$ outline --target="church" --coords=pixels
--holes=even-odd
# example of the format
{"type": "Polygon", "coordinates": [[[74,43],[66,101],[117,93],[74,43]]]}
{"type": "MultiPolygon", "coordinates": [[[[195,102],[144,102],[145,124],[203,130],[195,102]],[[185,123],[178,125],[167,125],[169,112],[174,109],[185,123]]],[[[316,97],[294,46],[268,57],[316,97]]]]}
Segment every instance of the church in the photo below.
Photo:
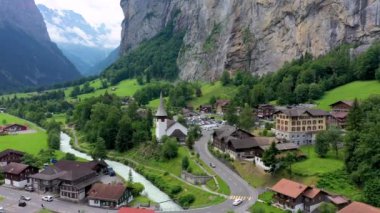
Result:
{"type": "Polygon", "coordinates": [[[169,118],[164,106],[164,101],[161,92],[159,106],[155,115],[156,121],[156,136],[158,141],[159,141],[163,138],[162,137],[166,135],[167,136],[176,138],[178,142],[185,142],[186,137],[188,132],[187,128],[178,122],[170,119],[169,118]]]}

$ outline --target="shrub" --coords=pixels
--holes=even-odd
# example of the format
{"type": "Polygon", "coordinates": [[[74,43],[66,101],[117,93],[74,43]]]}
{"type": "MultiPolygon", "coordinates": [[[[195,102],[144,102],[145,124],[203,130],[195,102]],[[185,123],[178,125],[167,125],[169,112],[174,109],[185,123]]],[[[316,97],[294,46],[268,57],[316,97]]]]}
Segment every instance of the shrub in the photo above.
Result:
{"type": "Polygon", "coordinates": [[[144,187],[141,183],[128,183],[128,184],[132,189],[132,194],[134,197],[138,196],[143,192],[145,188],[144,187]]]}
{"type": "Polygon", "coordinates": [[[175,195],[181,192],[182,191],[182,187],[178,185],[176,185],[172,187],[171,190],[171,194],[174,195],[175,195]]]}
{"type": "Polygon", "coordinates": [[[186,194],[181,196],[180,196],[178,200],[179,204],[183,207],[189,207],[195,200],[195,196],[192,194],[186,194]]]}

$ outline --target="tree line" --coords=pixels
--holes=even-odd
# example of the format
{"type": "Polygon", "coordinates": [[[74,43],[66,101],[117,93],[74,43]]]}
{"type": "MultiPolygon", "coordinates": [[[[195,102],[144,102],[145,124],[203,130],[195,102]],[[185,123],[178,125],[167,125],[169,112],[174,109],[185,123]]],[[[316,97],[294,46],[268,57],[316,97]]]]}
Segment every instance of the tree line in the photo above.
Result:
{"type": "Polygon", "coordinates": [[[311,55],[307,53],[300,58],[286,63],[276,72],[267,74],[260,77],[250,75],[252,74],[243,71],[239,71],[232,77],[229,72],[224,71],[220,79],[223,85],[234,85],[238,87],[237,96],[233,99],[237,105],[243,106],[246,103],[253,107],[274,100],[283,105],[301,103],[319,99],[328,90],[356,80],[371,80],[376,79],[380,80],[380,70],[379,66],[380,62],[380,42],[375,42],[365,51],[354,58],[350,51],[356,46],[345,44],[334,49],[325,55],[315,58],[311,55]]]}

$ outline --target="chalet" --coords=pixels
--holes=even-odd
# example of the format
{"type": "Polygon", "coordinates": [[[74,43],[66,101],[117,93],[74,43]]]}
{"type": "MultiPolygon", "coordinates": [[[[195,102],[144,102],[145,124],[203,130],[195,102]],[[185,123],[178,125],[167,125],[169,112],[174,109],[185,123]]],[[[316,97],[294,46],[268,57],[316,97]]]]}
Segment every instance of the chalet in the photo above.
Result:
{"type": "Polygon", "coordinates": [[[29,128],[27,126],[18,124],[11,124],[9,125],[8,125],[2,128],[3,131],[6,132],[12,133],[15,132],[25,131],[29,128]]]}
{"type": "Polygon", "coordinates": [[[212,113],[212,109],[213,109],[212,105],[200,105],[199,108],[199,112],[202,113],[212,113]]]}
{"type": "Polygon", "coordinates": [[[355,202],[357,201],[353,202],[344,208],[337,212],[340,213],[380,213],[380,209],[375,207],[361,202],[355,202]]]}
{"type": "Polygon", "coordinates": [[[121,206],[125,206],[134,199],[133,198],[133,197],[131,189],[124,186],[122,183],[112,184],[95,183],[91,188],[88,193],[88,202],[90,206],[105,208],[109,208],[113,209],[116,208],[120,208],[121,206]]]}
{"type": "MultiPolygon", "coordinates": [[[[263,154],[270,146],[272,142],[271,138],[263,137],[257,137],[246,131],[238,128],[226,125],[221,128],[214,131],[212,139],[212,144],[216,150],[225,153],[229,154],[230,157],[234,159],[254,159],[256,165],[260,167],[265,170],[271,169],[263,164],[262,158],[263,154]]],[[[292,143],[276,143],[276,146],[280,153],[277,157],[280,158],[285,157],[288,152],[294,152],[298,158],[304,156],[299,150],[299,145],[292,143]]]]}
{"type": "Polygon", "coordinates": [[[60,160],[56,164],[48,166],[42,171],[38,173],[31,176],[32,180],[32,186],[40,192],[49,192],[59,196],[60,198],[65,199],[71,201],[80,201],[84,199],[87,193],[91,187],[91,185],[99,181],[101,173],[104,167],[104,165],[100,162],[95,161],[87,162],[80,162],[65,160],[60,160]]]}
{"type": "Polygon", "coordinates": [[[227,108],[230,103],[230,101],[228,100],[217,100],[215,104],[214,104],[216,112],[216,113],[220,114],[224,114],[227,110],[227,108]]]}
{"type": "Polygon", "coordinates": [[[2,168],[2,170],[4,174],[5,180],[5,184],[8,185],[19,188],[22,188],[30,182],[29,176],[34,174],[38,172],[38,168],[27,165],[20,163],[16,163],[12,162],[2,168]]]}
{"type": "Polygon", "coordinates": [[[276,110],[274,106],[269,104],[260,104],[257,109],[257,114],[256,114],[258,119],[265,119],[269,120],[273,119],[273,116],[276,110]]]}
{"type": "Polygon", "coordinates": [[[275,135],[278,140],[282,142],[290,142],[298,144],[296,145],[310,144],[315,141],[315,137],[318,132],[323,131],[327,129],[327,124],[329,113],[322,110],[302,108],[293,108],[289,109],[284,109],[276,111],[274,114],[276,124],[275,127],[275,135]]]}
{"type": "Polygon", "coordinates": [[[335,125],[341,128],[345,128],[346,126],[347,117],[350,109],[351,109],[353,105],[353,101],[339,101],[330,105],[331,109],[329,123],[331,125],[335,125]]]}
{"type": "Polygon", "coordinates": [[[8,149],[1,152],[0,153],[0,166],[5,166],[12,162],[17,163],[21,163],[22,161],[22,159],[25,153],[23,152],[18,151],[10,149],[8,149]]]}
{"type": "Polygon", "coordinates": [[[159,140],[160,141],[163,136],[167,136],[176,138],[178,142],[185,142],[188,130],[185,126],[178,122],[170,119],[169,120],[168,115],[165,109],[163,99],[161,94],[160,98],[160,102],[159,106],[155,115],[156,121],[156,134],[157,140],[159,140]]]}
{"type": "Polygon", "coordinates": [[[319,189],[314,187],[310,187],[287,179],[282,179],[274,185],[271,189],[275,193],[274,198],[275,202],[273,205],[292,212],[299,212],[297,211],[306,212],[312,212],[318,208],[321,204],[327,200],[327,193],[319,189]]]}

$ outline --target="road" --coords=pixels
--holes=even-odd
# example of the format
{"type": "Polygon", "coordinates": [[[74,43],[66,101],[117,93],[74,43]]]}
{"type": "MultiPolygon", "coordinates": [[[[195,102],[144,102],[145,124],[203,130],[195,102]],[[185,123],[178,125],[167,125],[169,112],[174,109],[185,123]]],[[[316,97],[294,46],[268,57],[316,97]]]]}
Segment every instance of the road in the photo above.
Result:
{"type": "Polygon", "coordinates": [[[229,186],[231,190],[231,197],[243,197],[250,198],[245,200],[242,204],[236,207],[232,205],[233,199],[228,199],[224,202],[218,205],[208,207],[200,209],[189,210],[185,212],[198,213],[223,213],[227,212],[231,210],[237,213],[242,213],[247,212],[248,208],[253,205],[256,201],[258,197],[259,191],[250,186],[248,183],[233,171],[217,159],[209,152],[208,147],[208,142],[211,138],[212,131],[203,131],[203,136],[195,143],[194,147],[195,151],[199,153],[201,159],[207,164],[211,162],[217,166],[212,168],[229,186]]]}
{"type": "Polygon", "coordinates": [[[39,194],[35,192],[32,193],[21,190],[8,188],[0,185],[0,194],[4,199],[0,204],[0,206],[4,207],[5,211],[11,213],[38,212],[41,208],[41,204],[43,204],[45,208],[58,212],[63,213],[75,213],[79,212],[104,213],[110,212],[117,213],[117,210],[108,210],[97,208],[90,207],[85,203],[74,203],[67,201],[56,199],[52,202],[48,202],[42,201],[41,197],[45,194],[39,194]],[[27,196],[31,198],[31,201],[26,201],[27,205],[26,207],[19,207],[18,202],[21,195],[27,196]]]}

